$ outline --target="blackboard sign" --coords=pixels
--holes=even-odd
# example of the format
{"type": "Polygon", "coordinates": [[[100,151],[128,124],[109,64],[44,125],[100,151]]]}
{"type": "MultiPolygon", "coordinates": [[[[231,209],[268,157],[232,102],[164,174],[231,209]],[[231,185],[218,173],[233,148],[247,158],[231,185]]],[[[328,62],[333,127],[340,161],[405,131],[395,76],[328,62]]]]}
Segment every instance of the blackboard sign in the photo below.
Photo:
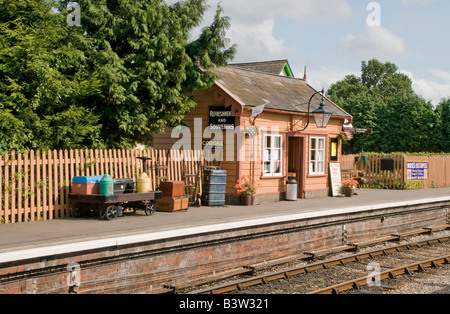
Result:
{"type": "Polygon", "coordinates": [[[381,159],[381,170],[384,171],[394,171],[395,167],[394,166],[394,159],[381,159]]]}
{"type": "Polygon", "coordinates": [[[235,117],[231,110],[231,106],[228,108],[223,107],[211,106],[209,109],[209,126],[210,130],[235,130],[235,117]]]}

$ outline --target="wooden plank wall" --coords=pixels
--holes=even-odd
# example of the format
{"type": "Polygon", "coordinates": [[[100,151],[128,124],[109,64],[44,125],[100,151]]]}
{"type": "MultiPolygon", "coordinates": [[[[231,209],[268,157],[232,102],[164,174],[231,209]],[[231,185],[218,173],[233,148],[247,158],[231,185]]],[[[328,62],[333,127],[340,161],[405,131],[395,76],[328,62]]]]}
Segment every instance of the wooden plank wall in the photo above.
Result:
{"type": "Polygon", "coordinates": [[[365,170],[368,183],[365,187],[374,188],[403,189],[441,188],[450,186],[450,156],[446,155],[438,156],[383,155],[369,156],[368,162],[364,163],[363,161],[357,162],[355,160],[356,155],[346,155],[342,157],[341,167],[354,167],[354,171],[361,170],[365,170]],[[428,175],[428,180],[424,181],[407,181],[405,175],[407,162],[426,162],[429,164],[428,175]],[[387,158],[394,160],[394,171],[385,171],[381,170],[381,160],[387,158]]]}
{"type": "Polygon", "coordinates": [[[64,150],[13,152],[0,157],[0,224],[4,224],[42,220],[49,220],[70,217],[70,205],[68,199],[72,178],[76,176],[91,176],[109,174],[114,178],[132,178],[137,179],[142,172],[142,161],[136,158],[144,156],[153,158],[148,162],[149,174],[152,180],[152,187],[155,191],[158,184],[156,173],[157,166],[167,166],[167,170],[161,170],[160,175],[166,174],[169,180],[182,181],[184,173],[201,173],[204,165],[202,151],[176,152],[171,153],[167,150],[113,150],[64,150]]]}

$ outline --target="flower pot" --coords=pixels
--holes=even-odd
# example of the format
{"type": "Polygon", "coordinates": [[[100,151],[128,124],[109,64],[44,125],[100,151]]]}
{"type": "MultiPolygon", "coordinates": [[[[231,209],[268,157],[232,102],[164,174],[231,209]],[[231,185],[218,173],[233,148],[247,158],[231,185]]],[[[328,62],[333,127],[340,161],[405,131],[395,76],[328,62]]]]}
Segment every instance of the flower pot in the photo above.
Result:
{"type": "Polygon", "coordinates": [[[356,163],[360,162],[361,158],[362,157],[357,156],[356,158],[355,156],[355,162],[358,162],[356,163]]]}
{"type": "Polygon", "coordinates": [[[247,206],[251,206],[254,205],[255,196],[248,196],[240,195],[240,201],[241,205],[247,206]]]}
{"type": "Polygon", "coordinates": [[[351,188],[344,188],[343,191],[345,196],[348,197],[353,197],[354,193],[354,190],[351,188]]]}
{"type": "Polygon", "coordinates": [[[363,157],[363,162],[366,163],[368,163],[369,159],[368,156],[363,156],[362,159],[363,157]]]}

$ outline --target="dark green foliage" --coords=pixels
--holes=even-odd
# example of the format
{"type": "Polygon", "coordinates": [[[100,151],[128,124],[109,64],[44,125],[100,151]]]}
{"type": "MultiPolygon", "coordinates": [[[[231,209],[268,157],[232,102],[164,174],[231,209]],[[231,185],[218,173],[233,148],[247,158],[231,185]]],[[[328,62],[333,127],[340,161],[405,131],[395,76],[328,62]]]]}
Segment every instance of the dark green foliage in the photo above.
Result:
{"type": "Polygon", "coordinates": [[[84,61],[84,53],[76,47],[86,40],[68,28],[64,17],[52,11],[52,2],[45,0],[28,1],[24,0],[4,0],[0,13],[0,151],[12,149],[33,148],[43,149],[52,148],[75,148],[93,144],[98,138],[98,118],[87,108],[83,107],[83,102],[100,92],[99,81],[96,76],[84,71],[80,66],[84,61]]]}
{"type": "Polygon", "coordinates": [[[195,103],[187,96],[187,92],[210,87],[216,78],[208,69],[217,65],[223,65],[233,57],[236,47],[226,48],[225,30],[229,27],[228,18],[221,16],[223,10],[219,7],[213,24],[204,30],[198,41],[189,44],[189,33],[200,24],[202,17],[207,9],[206,0],[190,0],[169,5],[159,0],[78,0],[81,7],[81,27],[69,27],[66,22],[68,1],[28,0],[3,0],[0,16],[0,150],[31,148],[48,149],[91,147],[132,147],[138,142],[146,144],[151,140],[151,136],[165,127],[179,124],[184,115],[194,107],[195,103]]]}
{"type": "Polygon", "coordinates": [[[351,75],[332,85],[328,92],[329,97],[354,117],[353,126],[360,128],[371,128],[375,132],[371,135],[357,134],[352,141],[344,146],[346,153],[357,153],[361,151],[388,152],[402,151],[415,152],[425,151],[434,152],[450,152],[448,132],[444,126],[444,112],[448,112],[448,101],[443,103],[435,110],[431,104],[414,93],[411,80],[405,75],[397,72],[398,67],[389,62],[384,64],[375,59],[368,62],[362,62],[362,69],[361,78],[351,75]]]}

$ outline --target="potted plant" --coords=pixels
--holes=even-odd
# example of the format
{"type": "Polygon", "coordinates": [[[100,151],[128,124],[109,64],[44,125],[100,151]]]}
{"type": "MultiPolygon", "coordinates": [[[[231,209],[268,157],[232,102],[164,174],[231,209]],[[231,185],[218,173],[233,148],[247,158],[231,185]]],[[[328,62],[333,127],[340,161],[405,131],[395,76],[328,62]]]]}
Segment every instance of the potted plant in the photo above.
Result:
{"type": "Polygon", "coordinates": [[[353,178],[346,180],[342,180],[342,189],[346,197],[353,197],[354,191],[358,186],[360,184],[353,178]]]}
{"type": "Polygon", "coordinates": [[[256,187],[252,179],[245,176],[241,178],[243,179],[237,180],[237,181],[236,187],[235,185],[236,190],[239,195],[241,204],[247,206],[249,206],[254,205],[254,201],[256,192],[256,187]]]}
{"type": "Polygon", "coordinates": [[[258,127],[254,126],[246,126],[244,129],[244,131],[245,135],[251,138],[252,138],[258,135],[259,133],[258,127]]]}

